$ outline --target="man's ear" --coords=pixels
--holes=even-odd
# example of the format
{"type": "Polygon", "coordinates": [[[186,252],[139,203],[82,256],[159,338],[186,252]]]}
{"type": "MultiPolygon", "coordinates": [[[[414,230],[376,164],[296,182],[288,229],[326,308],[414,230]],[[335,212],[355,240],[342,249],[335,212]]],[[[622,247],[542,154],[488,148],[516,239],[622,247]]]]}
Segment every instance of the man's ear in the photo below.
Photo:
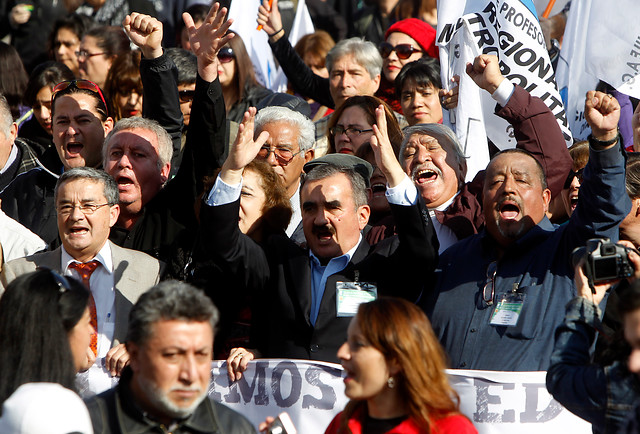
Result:
{"type": "Polygon", "coordinates": [[[163,183],[166,183],[169,178],[170,171],[171,167],[171,163],[169,162],[168,162],[161,168],[160,172],[160,176],[162,180],[163,183]]]}
{"type": "Polygon", "coordinates": [[[129,353],[129,365],[134,373],[139,370],[138,364],[139,352],[139,348],[136,344],[131,342],[127,342],[126,345],[127,352],[129,353]]]}
{"type": "Polygon", "coordinates": [[[357,215],[359,227],[360,230],[363,230],[368,223],[368,222],[370,215],[370,209],[369,205],[362,205],[364,206],[360,206],[357,210],[357,215]]]}
{"type": "Polygon", "coordinates": [[[315,151],[314,149],[310,149],[305,152],[304,157],[305,163],[309,162],[309,161],[313,160],[313,159],[315,155],[315,151]]]}
{"type": "Polygon", "coordinates": [[[549,210],[549,206],[551,199],[551,192],[548,188],[543,190],[542,194],[544,205],[544,210],[546,214],[549,210]]]}

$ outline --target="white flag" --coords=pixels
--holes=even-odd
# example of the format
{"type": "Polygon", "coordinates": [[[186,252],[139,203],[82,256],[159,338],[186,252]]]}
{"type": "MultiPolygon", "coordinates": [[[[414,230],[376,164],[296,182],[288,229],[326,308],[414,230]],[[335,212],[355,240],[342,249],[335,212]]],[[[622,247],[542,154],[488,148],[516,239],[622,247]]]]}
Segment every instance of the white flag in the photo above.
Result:
{"type": "MultiPolygon", "coordinates": [[[[286,78],[276,63],[268,42],[268,36],[264,30],[257,30],[257,15],[261,0],[232,1],[229,12],[229,18],[234,20],[231,29],[241,36],[251,59],[256,73],[256,79],[264,86],[275,91],[286,91],[286,78]]],[[[305,0],[299,0],[295,18],[288,40],[294,45],[304,34],[312,33],[314,29],[305,0]]]]}
{"type": "MultiPolygon", "coordinates": [[[[473,0],[461,1],[439,0],[438,5],[438,31],[437,43],[442,48],[446,47],[457,31],[463,28],[463,21],[467,22],[479,53],[498,55],[502,74],[513,83],[521,86],[534,96],[541,98],[554,114],[563,133],[567,145],[571,145],[571,136],[563,104],[556,86],[553,71],[532,0],[473,0]]],[[[493,102],[489,111],[486,103],[483,108],[485,115],[485,126],[489,139],[501,148],[514,147],[513,131],[504,121],[493,113],[495,102],[493,102]]],[[[442,69],[448,68],[441,60],[442,69]]],[[[462,99],[460,105],[466,102],[462,99]]]]}

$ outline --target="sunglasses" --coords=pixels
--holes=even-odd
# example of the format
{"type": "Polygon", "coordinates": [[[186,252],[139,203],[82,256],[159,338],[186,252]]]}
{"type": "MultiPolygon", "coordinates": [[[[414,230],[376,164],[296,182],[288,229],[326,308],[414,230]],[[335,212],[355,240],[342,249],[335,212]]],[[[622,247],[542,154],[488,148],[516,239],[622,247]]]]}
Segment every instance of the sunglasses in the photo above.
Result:
{"type": "Polygon", "coordinates": [[[218,52],[217,56],[218,60],[222,63],[227,63],[235,59],[235,55],[232,48],[228,47],[224,47],[218,52]]]}
{"type": "Polygon", "coordinates": [[[179,97],[181,102],[190,102],[194,99],[195,92],[194,90],[190,90],[184,89],[186,90],[180,90],[179,93],[179,97]]]}
{"type": "Polygon", "coordinates": [[[405,60],[409,58],[412,54],[418,52],[422,52],[422,50],[415,48],[410,44],[399,44],[394,46],[387,42],[382,42],[379,46],[379,51],[383,59],[388,58],[391,52],[395,51],[399,59],[405,60]]]}
{"type": "Polygon", "coordinates": [[[294,153],[292,150],[285,148],[279,148],[277,147],[272,149],[268,146],[264,146],[258,151],[257,157],[261,159],[268,159],[269,155],[273,152],[275,157],[281,166],[285,166],[289,164],[295,156],[303,152],[302,150],[294,153]]]}
{"type": "Polygon", "coordinates": [[[59,83],[53,88],[51,101],[53,102],[59,93],[65,94],[71,92],[64,92],[72,89],[87,90],[93,93],[98,94],[103,105],[105,113],[108,117],[107,105],[104,97],[98,85],[93,82],[89,80],[81,79],[74,79],[76,80],[64,81],[59,83]]]}
{"type": "Polygon", "coordinates": [[[580,184],[583,182],[583,172],[584,168],[583,168],[576,171],[570,171],[568,176],[564,184],[564,189],[569,189],[574,178],[577,178],[580,184]]]}

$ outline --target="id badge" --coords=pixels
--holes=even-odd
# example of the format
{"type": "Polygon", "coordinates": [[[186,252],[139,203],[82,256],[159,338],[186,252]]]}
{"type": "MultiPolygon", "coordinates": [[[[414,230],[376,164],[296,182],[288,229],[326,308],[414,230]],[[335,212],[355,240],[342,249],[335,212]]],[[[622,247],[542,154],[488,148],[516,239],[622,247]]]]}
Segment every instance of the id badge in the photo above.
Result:
{"type": "Polygon", "coordinates": [[[490,325],[497,326],[503,326],[512,327],[516,325],[521,314],[525,297],[525,293],[511,292],[502,295],[499,300],[491,317],[490,325]]]}
{"type": "Polygon", "coordinates": [[[377,287],[375,284],[364,282],[336,282],[336,305],[337,317],[353,317],[357,312],[358,307],[361,303],[365,303],[377,299],[377,287]]]}

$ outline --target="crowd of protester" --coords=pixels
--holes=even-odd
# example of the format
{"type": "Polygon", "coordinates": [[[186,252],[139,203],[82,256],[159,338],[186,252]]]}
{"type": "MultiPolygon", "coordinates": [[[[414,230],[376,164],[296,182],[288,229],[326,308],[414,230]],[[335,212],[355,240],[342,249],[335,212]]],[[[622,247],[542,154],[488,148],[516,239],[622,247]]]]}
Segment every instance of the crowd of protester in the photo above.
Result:
{"type": "MultiPolygon", "coordinates": [[[[67,0],[63,2],[7,0],[0,7],[0,83],[0,432],[16,432],[40,397],[66,404],[51,412],[47,427],[65,432],[215,432],[256,432],[245,417],[207,398],[211,360],[225,360],[230,381],[241,379],[250,362],[259,358],[298,359],[342,363],[348,406],[329,424],[326,433],[365,432],[476,433],[447,378],[445,368],[498,371],[548,371],[547,390],[569,410],[593,424],[594,432],[634,432],[640,424],[640,282],[640,158],[640,112],[635,101],[602,84],[586,94],[584,117],[591,130],[588,140],[568,146],[555,116],[543,101],[503,76],[498,57],[481,53],[465,69],[469,78],[495,101],[495,114],[510,123],[517,146],[501,151],[490,143],[490,164],[468,180],[466,152],[442,114],[459,106],[458,77],[443,87],[436,37],[436,0],[306,0],[316,30],[293,46],[289,39],[298,2],[262,1],[255,18],[288,82],[288,93],[275,92],[261,83],[245,44],[250,36],[231,31],[227,14],[231,1],[210,5],[191,0],[67,0]],[[572,252],[598,238],[612,240],[632,269],[627,280],[615,276],[594,283],[591,256],[572,263],[572,252]]],[[[560,39],[570,2],[562,13],[541,23],[551,37],[560,39]]],[[[34,432],[43,428],[31,419],[34,432]]]]}

